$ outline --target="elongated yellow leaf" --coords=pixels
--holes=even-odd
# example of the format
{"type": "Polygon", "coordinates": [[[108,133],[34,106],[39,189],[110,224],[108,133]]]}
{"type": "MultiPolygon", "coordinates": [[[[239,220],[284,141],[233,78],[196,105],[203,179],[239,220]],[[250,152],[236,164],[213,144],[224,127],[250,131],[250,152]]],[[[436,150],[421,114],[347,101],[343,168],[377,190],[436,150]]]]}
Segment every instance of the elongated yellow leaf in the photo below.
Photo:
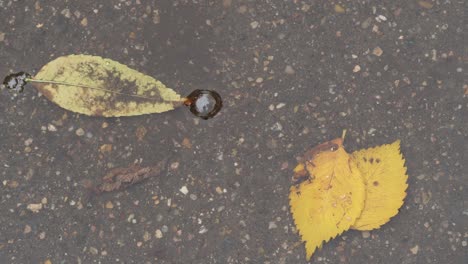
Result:
{"type": "Polygon", "coordinates": [[[364,205],[365,193],[364,184],[360,173],[356,165],[344,149],[342,143],[343,139],[339,138],[320,145],[305,154],[303,160],[294,171],[298,179],[302,178],[301,182],[291,187],[289,197],[292,216],[306,247],[307,258],[310,258],[316,249],[321,247],[323,243],[348,230],[360,215],[364,205]]]}
{"type": "Polygon", "coordinates": [[[79,113],[92,116],[130,116],[154,113],[159,113],[171,110],[182,103],[180,95],[157,80],[141,73],[113,60],[87,55],[68,55],[56,59],[43,66],[33,80],[52,81],[40,83],[32,81],[36,88],[51,101],[68,110],[79,113]]]}
{"type": "Polygon", "coordinates": [[[395,216],[402,205],[406,195],[407,181],[406,167],[404,165],[404,160],[400,152],[400,141],[395,141],[394,143],[358,151],[352,153],[351,156],[356,163],[363,177],[366,187],[366,198],[363,211],[361,215],[352,226],[353,229],[362,230],[371,230],[379,227],[389,221],[391,217],[395,216]]]}

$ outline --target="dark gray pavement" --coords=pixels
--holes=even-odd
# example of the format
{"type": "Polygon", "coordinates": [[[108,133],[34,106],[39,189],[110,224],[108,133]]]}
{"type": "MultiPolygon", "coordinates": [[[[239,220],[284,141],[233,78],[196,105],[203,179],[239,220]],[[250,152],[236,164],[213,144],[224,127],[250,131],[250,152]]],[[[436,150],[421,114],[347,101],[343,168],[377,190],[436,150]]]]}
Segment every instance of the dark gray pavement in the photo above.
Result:
{"type": "Polygon", "coordinates": [[[197,119],[185,108],[162,114],[125,118],[92,118],[65,111],[44,98],[31,86],[16,97],[3,90],[0,97],[0,263],[306,263],[304,247],[295,231],[288,207],[288,188],[296,158],[313,146],[341,135],[342,129],[349,129],[345,144],[349,151],[401,140],[409,176],[408,196],[399,214],[380,229],[369,232],[350,231],[326,244],[314,254],[311,263],[437,263],[458,264],[467,263],[468,219],[468,110],[467,53],[466,26],[462,21],[468,7],[464,1],[295,1],[178,0],[168,1],[120,0],[44,1],[0,0],[0,77],[19,70],[33,73],[56,56],[83,53],[111,58],[157,78],[185,96],[197,88],[215,89],[224,97],[225,109],[209,122],[197,119]],[[126,167],[138,161],[144,166],[154,165],[165,157],[169,157],[169,166],[162,175],[120,192],[96,195],[82,185],[86,182],[96,182],[113,167],[126,167]],[[43,204],[35,213],[27,208],[32,204],[43,204]]]}

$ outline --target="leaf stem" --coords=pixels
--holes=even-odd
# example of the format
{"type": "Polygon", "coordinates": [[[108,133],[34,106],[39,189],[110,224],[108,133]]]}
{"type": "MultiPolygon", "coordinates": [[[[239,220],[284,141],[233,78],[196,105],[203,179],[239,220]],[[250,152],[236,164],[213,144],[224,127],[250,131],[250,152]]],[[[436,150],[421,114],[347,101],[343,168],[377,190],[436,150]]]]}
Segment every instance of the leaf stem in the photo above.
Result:
{"type": "Polygon", "coordinates": [[[342,136],[341,137],[343,141],[344,141],[347,130],[345,128],[342,133],[342,136]]]}
{"type": "MultiPolygon", "coordinates": [[[[111,90],[103,88],[96,87],[78,84],[73,84],[64,82],[47,80],[43,80],[28,78],[25,79],[26,82],[41,83],[56,84],[58,85],[73,86],[77,87],[90,89],[102,91],[115,94],[133,97],[151,100],[157,98],[150,97],[134,94],[129,94],[111,90]]],[[[169,101],[167,102],[178,103],[183,103],[188,99],[186,98],[181,98],[180,101],[169,101]]]]}

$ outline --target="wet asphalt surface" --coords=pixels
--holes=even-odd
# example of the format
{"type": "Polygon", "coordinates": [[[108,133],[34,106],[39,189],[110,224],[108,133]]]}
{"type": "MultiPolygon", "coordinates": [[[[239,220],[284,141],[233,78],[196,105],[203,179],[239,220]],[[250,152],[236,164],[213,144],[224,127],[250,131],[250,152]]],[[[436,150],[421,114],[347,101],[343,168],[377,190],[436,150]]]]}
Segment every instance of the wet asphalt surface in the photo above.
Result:
{"type": "Polygon", "coordinates": [[[373,1],[345,2],[319,1],[204,1],[20,1],[0,0],[0,76],[23,70],[33,74],[49,61],[61,55],[86,53],[110,58],[157,78],[184,96],[196,88],[215,89],[223,96],[225,107],[219,115],[207,121],[196,118],[185,108],[161,114],[121,118],[88,117],[63,110],[43,97],[31,86],[17,96],[2,90],[0,101],[0,263],[309,263],[288,209],[290,179],[297,157],[313,146],[341,135],[343,128],[349,131],[344,145],[350,151],[400,140],[409,175],[408,195],[398,215],[380,229],[369,232],[349,231],[329,242],[314,254],[311,263],[466,263],[468,234],[467,152],[468,148],[468,101],[466,29],[462,18],[467,5],[461,1],[373,1]],[[136,162],[144,166],[151,166],[168,157],[168,164],[161,175],[119,192],[96,194],[85,187],[87,182],[96,182],[113,167],[127,167],[136,162]],[[32,205],[41,208],[34,212],[27,207],[32,205]]]}

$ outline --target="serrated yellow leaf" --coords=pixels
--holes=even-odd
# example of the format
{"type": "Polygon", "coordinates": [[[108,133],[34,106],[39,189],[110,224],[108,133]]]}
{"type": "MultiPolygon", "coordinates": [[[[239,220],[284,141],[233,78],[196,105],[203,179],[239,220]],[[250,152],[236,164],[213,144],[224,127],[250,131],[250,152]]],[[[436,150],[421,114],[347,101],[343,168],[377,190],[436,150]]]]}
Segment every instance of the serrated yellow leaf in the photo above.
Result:
{"type": "Polygon", "coordinates": [[[33,82],[34,86],[51,101],[68,110],[86,115],[111,117],[112,116],[130,116],[154,113],[160,113],[174,109],[174,105],[182,105],[182,99],[180,95],[157,80],[141,73],[113,60],[87,55],[68,55],[56,59],[44,65],[34,78],[34,80],[53,82],[33,82]]]}
{"type": "Polygon", "coordinates": [[[400,141],[395,141],[394,143],[357,151],[352,153],[351,156],[357,165],[363,177],[366,187],[366,198],[363,211],[361,215],[356,221],[351,228],[359,230],[371,230],[379,227],[389,221],[391,217],[395,216],[402,205],[406,195],[407,181],[406,167],[404,165],[404,159],[400,152],[400,141]]]}
{"type": "Polygon", "coordinates": [[[356,165],[344,149],[342,143],[343,139],[339,138],[319,145],[305,154],[303,160],[294,171],[298,180],[303,181],[291,187],[289,197],[292,216],[306,247],[307,258],[310,259],[315,250],[334,237],[349,229],[360,215],[364,205],[365,189],[361,175],[356,165]]]}

